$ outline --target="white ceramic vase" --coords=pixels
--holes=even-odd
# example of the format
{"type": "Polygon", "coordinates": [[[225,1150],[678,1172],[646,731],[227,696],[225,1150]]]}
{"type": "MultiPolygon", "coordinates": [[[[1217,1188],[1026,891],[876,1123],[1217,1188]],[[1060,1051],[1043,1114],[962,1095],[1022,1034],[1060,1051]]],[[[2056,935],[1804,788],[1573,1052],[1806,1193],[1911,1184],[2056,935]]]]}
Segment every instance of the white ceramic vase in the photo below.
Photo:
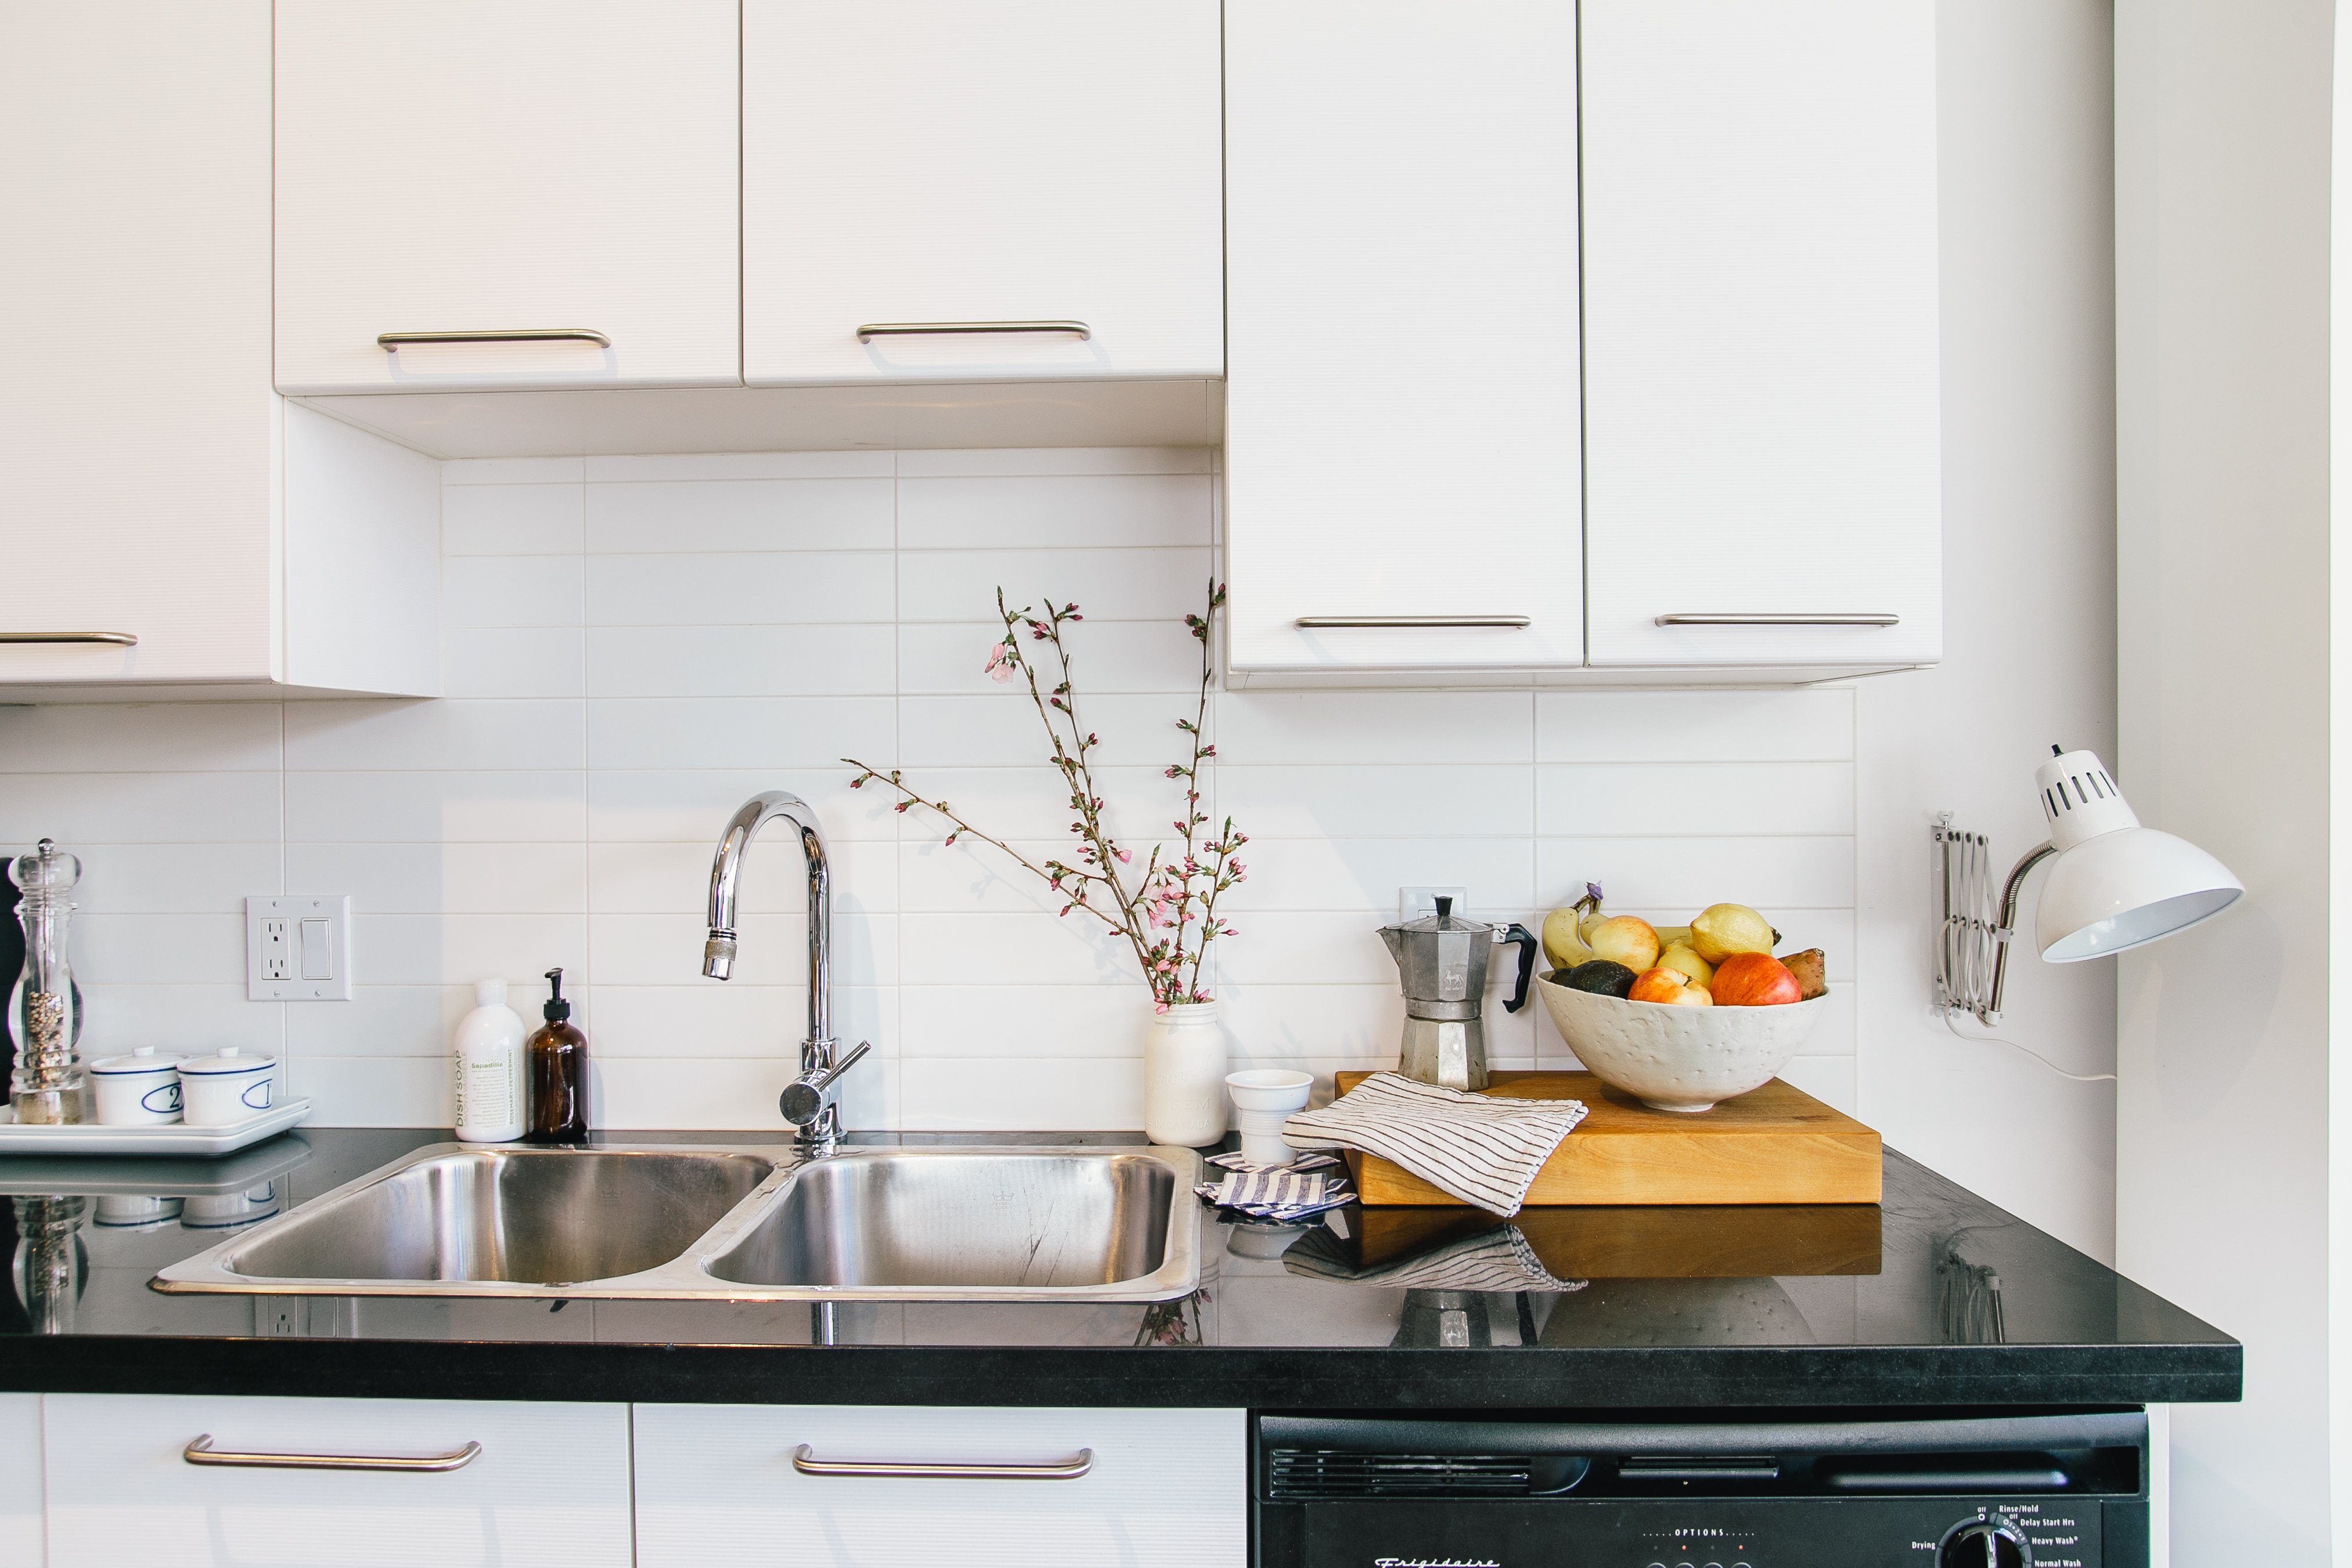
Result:
{"type": "Polygon", "coordinates": [[[1228,1042],[1220,1019],[1219,1003],[1173,1004],[1151,1017],[1145,1041],[1145,1132],[1155,1144],[1196,1147],[1221,1142],[1228,1127],[1224,1081],[1228,1069],[1228,1042]]]}

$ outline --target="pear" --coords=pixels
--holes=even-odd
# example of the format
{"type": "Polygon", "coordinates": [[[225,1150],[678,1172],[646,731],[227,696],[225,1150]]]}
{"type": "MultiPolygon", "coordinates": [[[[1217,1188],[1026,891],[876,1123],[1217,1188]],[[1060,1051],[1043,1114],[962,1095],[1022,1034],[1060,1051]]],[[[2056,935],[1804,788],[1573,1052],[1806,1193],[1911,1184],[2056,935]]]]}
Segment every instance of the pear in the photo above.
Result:
{"type": "MultiPolygon", "coordinates": [[[[1658,967],[1677,970],[1696,984],[1706,986],[1712,981],[1715,967],[1705,959],[1686,941],[1673,944],[1664,947],[1658,960],[1658,967]]],[[[1666,933],[1662,931],[1658,934],[1663,941],[1666,933]]]]}
{"type": "Polygon", "coordinates": [[[1690,925],[1691,946],[1709,964],[1719,964],[1727,957],[1738,953],[1759,953],[1769,955],[1780,939],[1779,934],[1756,910],[1734,904],[1717,904],[1703,911],[1690,925]]]}

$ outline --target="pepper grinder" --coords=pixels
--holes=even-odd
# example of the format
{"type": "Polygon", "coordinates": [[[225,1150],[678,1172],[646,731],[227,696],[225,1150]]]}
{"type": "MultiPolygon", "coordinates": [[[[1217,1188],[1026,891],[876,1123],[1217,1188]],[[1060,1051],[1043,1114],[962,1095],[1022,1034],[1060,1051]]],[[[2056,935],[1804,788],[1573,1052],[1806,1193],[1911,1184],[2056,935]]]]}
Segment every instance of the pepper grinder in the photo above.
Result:
{"type": "Polygon", "coordinates": [[[84,1121],[84,1076],[76,1051],[82,1022],[79,993],[72,979],[67,954],[68,927],[73,906],[69,896],[82,872],[79,861],[44,838],[35,852],[11,860],[7,874],[21,893],[17,915],[24,932],[25,962],[8,1007],[8,1030],[16,1049],[16,1065],[11,1077],[11,1101],[16,1119],[19,1124],[77,1124],[84,1121]]]}

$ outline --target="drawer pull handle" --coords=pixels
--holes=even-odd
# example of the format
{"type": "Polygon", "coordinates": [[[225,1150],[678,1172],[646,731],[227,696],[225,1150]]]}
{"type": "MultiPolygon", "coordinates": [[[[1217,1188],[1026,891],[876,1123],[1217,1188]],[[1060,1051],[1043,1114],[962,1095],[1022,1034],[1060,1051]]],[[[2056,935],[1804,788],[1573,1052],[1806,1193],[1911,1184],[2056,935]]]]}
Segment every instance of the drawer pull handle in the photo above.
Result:
{"type": "Polygon", "coordinates": [[[1659,626],[1829,627],[1892,627],[1899,624],[1900,616],[1891,613],[1786,613],[1685,612],[1656,616],[1654,623],[1659,626]]]}
{"type": "Polygon", "coordinates": [[[380,333],[376,342],[389,354],[406,345],[534,341],[566,341],[591,342],[604,349],[611,347],[608,336],[591,329],[470,329],[380,333]]]}
{"type": "Polygon", "coordinates": [[[1081,1449],[1070,1459],[1057,1463],[1021,1464],[819,1460],[809,1445],[801,1445],[793,1451],[793,1469],[803,1475],[825,1477],[1028,1480],[1074,1480],[1088,1475],[1095,1456],[1091,1448],[1081,1449]]]}
{"type": "Polygon", "coordinates": [[[462,1469],[480,1456],[483,1446],[472,1440],[451,1453],[409,1457],[402,1456],[237,1452],[215,1450],[211,1435],[205,1433],[190,1442],[184,1451],[184,1460],[191,1465],[240,1468],[296,1469],[347,1470],[446,1472],[462,1469]]]}
{"type": "Polygon", "coordinates": [[[1360,615],[1356,616],[1312,616],[1297,618],[1295,626],[1301,629],[1351,628],[1412,629],[1527,629],[1533,623],[1530,617],[1520,615],[1360,615]]]}
{"type": "Polygon", "coordinates": [[[958,321],[864,324],[856,329],[856,340],[863,344],[883,336],[1000,334],[1070,334],[1083,340],[1091,339],[1091,330],[1087,324],[1077,320],[1013,320],[1005,321],[958,321]]]}
{"type": "Polygon", "coordinates": [[[0,632],[0,644],[105,644],[129,647],[137,645],[139,638],[133,633],[112,632],[0,632]]]}

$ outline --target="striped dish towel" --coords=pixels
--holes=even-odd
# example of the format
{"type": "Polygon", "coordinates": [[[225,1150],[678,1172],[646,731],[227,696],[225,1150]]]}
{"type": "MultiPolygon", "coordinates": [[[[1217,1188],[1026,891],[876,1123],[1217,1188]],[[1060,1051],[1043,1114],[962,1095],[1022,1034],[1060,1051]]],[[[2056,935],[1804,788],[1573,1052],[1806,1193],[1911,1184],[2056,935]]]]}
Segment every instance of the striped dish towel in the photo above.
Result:
{"type": "Polygon", "coordinates": [[[1376,1073],[1328,1106],[1291,1115],[1285,1124],[1284,1137],[1296,1148],[1345,1148],[1381,1156],[1465,1202],[1506,1217],[1517,1213],[1535,1177],[1552,1152],[1588,1113],[1581,1101],[1549,1101],[1495,1099],[1412,1081],[1394,1072],[1376,1073]]]}
{"type": "MultiPolygon", "coordinates": [[[[1265,1167],[1244,1165],[1216,1182],[1196,1185],[1195,1193],[1210,1203],[1255,1218],[1287,1222],[1305,1218],[1352,1202],[1355,1195],[1343,1170],[1328,1176],[1286,1166],[1265,1167]]],[[[1338,1162],[1324,1155],[1321,1163],[1335,1166],[1338,1162]]]]}

